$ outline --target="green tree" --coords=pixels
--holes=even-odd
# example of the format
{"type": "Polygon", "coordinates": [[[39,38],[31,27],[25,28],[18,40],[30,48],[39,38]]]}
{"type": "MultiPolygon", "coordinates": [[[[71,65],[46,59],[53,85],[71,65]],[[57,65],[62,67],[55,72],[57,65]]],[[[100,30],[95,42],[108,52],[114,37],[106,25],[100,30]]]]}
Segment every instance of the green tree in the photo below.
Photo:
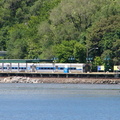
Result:
{"type": "Polygon", "coordinates": [[[2,27],[0,30],[0,50],[3,51],[7,49],[7,48],[6,44],[9,38],[8,37],[8,33],[9,27],[7,25],[6,27],[2,27]]]}
{"type": "Polygon", "coordinates": [[[106,56],[107,52],[110,54],[111,59],[115,64],[119,64],[120,59],[119,55],[120,49],[119,51],[120,29],[120,0],[0,0],[0,50],[7,50],[9,54],[8,58],[27,58],[31,59],[40,57],[42,59],[49,59],[54,56],[54,53],[60,57],[60,62],[70,62],[66,60],[71,56],[76,58],[76,62],[84,62],[86,57],[85,50],[86,52],[85,45],[87,49],[98,47],[100,48],[95,51],[95,50],[91,52],[92,57],[97,55],[101,57],[106,56]],[[63,50],[63,52],[60,51],[63,50]]]}
{"type": "Polygon", "coordinates": [[[118,15],[114,15],[116,16],[111,16],[108,18],[101,19],[100,21],[95,24],[90,28],[88,29],[87,40],[87,47],[88,45],[90,49],[91,48],[99,47],[97,54],[100,56],[103,54],[104,54],[108,53],[105,51],[109,50],[111,55],[110,55],[113,60],[115,56],[115,54],[114,56],[115,51],[113,47],[115,43],[119,38],[120,40],[120,16],[118,15]]]}
{"type": "Polygon", "coordinates": [[[59,59],[59,62],[85,62],[85,52],[86,54],[85,46],[74,40],[70,40],[72,41],[63,41],[61,44],[54,47],[55,56],[59,59]],[[71,61],[70,58],[73,57],[74,59],[74,61],[71,61]]]}
{"type": "Polygon", "coordinates": [[[78,42],[74,45],[74,49],[73,52],[75,53],[73,53],[75,57],[76,61],[76,62],[85,63],[86,59],[86,50],[85,45],[81,44],[78,42]]]}
{"type": "Polygon", "coordinates": [[[92,71],[97,71],[97,66],[104,65],[104,63],[102,59],[100,58],[102,57],[96,56],[94,59],[93,63],[92,64],[92,71]]]}
{"type": "MultiPolygon", "coordinates": [[[[113,42],[112,50],[115,51],[113,53],[113,57],[114,55],[113,61],[115,65],[119,65],[120,63],[120,37],[118,40],[117,38],[115,42],[113,42]]],[[[119,33],[120,33],[120,32],[119,31],[119,33]]]]}
{"type": "Polygon", "coordinates": [[[24,25],[20,24],[22,25],[16,25],[16,26],[11,28],[11,30],[9,32],[9,40],[7,42],[7,49],[8,57],[7,55],[8,58],[19,59],[23,59],[27,54],[27,45],[26,41],[24,37],[25,35],[25,31],[26,33],[24,25]]]}
{"type": "Polygon", "coordinates": [[[73,57],[73,50],[74,46],[76,43],[76,41],[63,41],[60,45],[56,45],[54,48],[55,56],[59,59],[59,63],[60,62],[68,63],[69,61],[69,59],[72,55],[73,57]]]}

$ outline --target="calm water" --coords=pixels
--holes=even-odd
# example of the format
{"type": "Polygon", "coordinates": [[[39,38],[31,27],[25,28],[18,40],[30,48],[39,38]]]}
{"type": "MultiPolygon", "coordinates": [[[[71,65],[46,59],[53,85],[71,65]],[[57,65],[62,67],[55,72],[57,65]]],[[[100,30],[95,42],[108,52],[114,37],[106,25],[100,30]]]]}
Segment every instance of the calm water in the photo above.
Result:
{"type": "Polygon", "coordinates": [[[120,85],[100,85],[68,84],[0,84],[0,120],[120,120],[120,85]]]}

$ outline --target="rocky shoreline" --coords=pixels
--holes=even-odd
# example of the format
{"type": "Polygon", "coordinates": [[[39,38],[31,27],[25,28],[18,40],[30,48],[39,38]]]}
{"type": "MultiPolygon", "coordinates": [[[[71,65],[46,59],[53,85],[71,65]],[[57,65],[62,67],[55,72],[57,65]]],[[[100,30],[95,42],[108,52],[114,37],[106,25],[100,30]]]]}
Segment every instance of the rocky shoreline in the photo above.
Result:
{"type": "Polygon", "coordinates": [[[68,84],[120,84],[120,79],[103,78],[39,78],[23,77],[18,77],[15,76],[11,77],[1,77],[0,79],[0,83],[53,83],[68,84]]]}

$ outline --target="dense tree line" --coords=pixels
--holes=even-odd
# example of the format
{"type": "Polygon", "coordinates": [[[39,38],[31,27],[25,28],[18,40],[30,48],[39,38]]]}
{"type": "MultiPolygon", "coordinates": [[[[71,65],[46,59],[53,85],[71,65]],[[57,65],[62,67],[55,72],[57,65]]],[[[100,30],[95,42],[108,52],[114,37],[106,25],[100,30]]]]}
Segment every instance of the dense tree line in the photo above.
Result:
{"type": "Polygon", "coordinates": [[[17,59],[38,59],[36,58],[45,59],[51,59],[56,56],[58,62],[86,62],[86,57],[93,58],[89,60],[93,60],[93,67],[99,64],[105,64],[108,57],[111,65],[116,64],[120,64],[120,0],[0,0],[0,50],[6,50],[7,54],[6,58],[17,59]],[[93,49],[97,47],[99,49],[93,49]],[[73,57],[75,59],[69,59],[73,57]]]}

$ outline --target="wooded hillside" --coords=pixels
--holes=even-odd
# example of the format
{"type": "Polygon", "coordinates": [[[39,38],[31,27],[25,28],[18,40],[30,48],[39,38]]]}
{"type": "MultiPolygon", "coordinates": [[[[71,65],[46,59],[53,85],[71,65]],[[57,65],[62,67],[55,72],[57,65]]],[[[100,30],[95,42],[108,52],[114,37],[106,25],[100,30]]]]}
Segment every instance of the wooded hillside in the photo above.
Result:
{"type": "Polygon", "coordinates": [[[8,54],[6,58],[17,59],[33,59],[37,58],[44,59],[50,59],[54,57],[58,57],[58,62],[86,62],[86,58],[87,56],[90,60],[94,60],[93,64],[97,65],[103,64],[108,57],[112,65],[113,64],[120,64],[120,0],[0,0],[0,50],[6,50],[8,54]],[[73,57],[75,59],[69,59],[73,57]],[[88,56],[85,55],[88,53],[88,56]]]}

